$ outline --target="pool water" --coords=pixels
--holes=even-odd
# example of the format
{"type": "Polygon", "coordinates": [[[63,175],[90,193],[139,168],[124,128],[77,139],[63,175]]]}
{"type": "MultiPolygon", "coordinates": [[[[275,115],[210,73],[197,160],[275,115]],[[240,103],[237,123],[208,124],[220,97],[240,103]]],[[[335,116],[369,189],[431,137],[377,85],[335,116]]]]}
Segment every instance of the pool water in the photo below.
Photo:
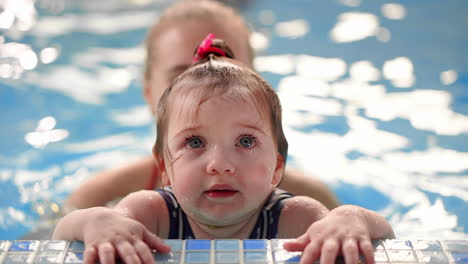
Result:
{"type": "MultiPolygon", "coordinates": [[[[398,237],[436,239],[468,238],[468,48],[467,21],[468,2],[461,0],[374,1],[370,0],[293,0],[289,1],[273,0],[242,1],[227,1],[234,4],[248,20],[254,32],[251,41],[257,52],[255,67],[276,89],[283,103],[285,132],[290,145],[288,164],[321,179],[333,189],[342,203],[356,204],[378,211],[390,221],[398,237]]],[[[143,42],[147,29],[171,1],[155,0],[47,1],[17,0],[0,2],[0,126],[2,130],[0,141],[0,239],[18,239],[57,214],[64,198],[84,180],[97,172],[149,154],[155,137],[152,120],[141,94],[141,79],[144,55],[143,42]]]]}

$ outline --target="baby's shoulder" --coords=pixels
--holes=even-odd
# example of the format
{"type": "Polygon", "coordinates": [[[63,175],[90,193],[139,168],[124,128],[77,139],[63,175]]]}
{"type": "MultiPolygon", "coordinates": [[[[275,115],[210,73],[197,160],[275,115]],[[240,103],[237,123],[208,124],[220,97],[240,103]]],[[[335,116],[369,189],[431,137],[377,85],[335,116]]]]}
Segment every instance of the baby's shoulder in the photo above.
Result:
{"type": "Polygon", "coordinates": [[[304,196],[294,196],[284,201],[284,204],[279,221],[278,230],[278,234],[280,238],[291,238],[296,237],[303,234],[311,224],[319,220],[328,214],[328,209],[322,204],[316,200],[312,198],[304,196]]]}
{"type": "Polygon", "coordinates": [[[296,196],[286,199],[282,210],[281,217],[285,216],[285,219],[291,218],[293,219],[298,217],[306,219],[310,221],[315,221],[321,218],[327,214],[329,210],[320,202],[312,198],[305,196],[296,196]]]}
{"type": "Polygon", "coordinates": [[[153,209],[159,209],[161,206],[165,208],[165,202],[163,197],[158,192],[151,190],[140,190],[142,191],[137,191],[129,194],[121,200],[120,204],[126,204],[129,208],[140,209],[146,209],[144,210],[153,209]]]}
{"type": "Polygon", "coordinates": [[[165,237],[166,230],[168,230],[169,224],[169,216],[167,206],[164,198],[158,192],[150,190],[141,190],[127,195],[117,206],[127,211],[134,218],[145,225],[149,229],[160,237],[165,237]]]}

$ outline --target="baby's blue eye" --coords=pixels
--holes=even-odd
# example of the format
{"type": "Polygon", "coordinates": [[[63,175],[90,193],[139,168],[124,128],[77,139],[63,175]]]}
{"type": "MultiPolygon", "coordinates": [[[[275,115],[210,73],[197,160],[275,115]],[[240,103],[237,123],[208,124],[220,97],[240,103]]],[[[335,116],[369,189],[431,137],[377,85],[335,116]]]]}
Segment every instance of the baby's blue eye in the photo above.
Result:
{"type": "Polygon", "coordinates": [[[203,147],[204,145],[201,139],[197,137],[192,137],[187,140],[187,143],[190,147],[195,149],[203,147]]]}
{"type": "Polygon", "coordinates": [[[244,148],[252,148],[254,146],[255,142],[254,138],[250,136],[244,136],[242,137],[241,137],[238,143],[239,145],[240,146],[244,148]]]}

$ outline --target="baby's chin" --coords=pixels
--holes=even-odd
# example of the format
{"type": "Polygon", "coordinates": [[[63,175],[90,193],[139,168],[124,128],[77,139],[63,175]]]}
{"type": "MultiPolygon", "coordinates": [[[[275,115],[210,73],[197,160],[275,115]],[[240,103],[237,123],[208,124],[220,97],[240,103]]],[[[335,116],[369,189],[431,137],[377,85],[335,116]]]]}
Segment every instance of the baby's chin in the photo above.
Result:
{"type": "Polygon", "coordinates": [[[256,210],[245,210],[238,212],[231,212],[227,214],[219,215],[214,215],[206,213],[200,210],[191,208],[187,208],[186,212],[190,214],[194,219],[201,224],[212,226],[218,226],[220,227],[225,226],[229,226],[237,224],[247,220],[254,214],[255,214],[256,210]]]}

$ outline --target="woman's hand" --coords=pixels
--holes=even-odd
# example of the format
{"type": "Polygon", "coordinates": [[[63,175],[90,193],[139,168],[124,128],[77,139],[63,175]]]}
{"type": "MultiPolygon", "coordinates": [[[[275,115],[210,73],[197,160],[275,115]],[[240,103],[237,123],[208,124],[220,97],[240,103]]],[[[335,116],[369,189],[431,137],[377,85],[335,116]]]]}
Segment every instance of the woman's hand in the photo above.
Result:
{"type": "Polygon", "coordinates": [[[374,229],[382,228],[393,236],[393,232],[384,218],[371,211],[355,206],[346,205],[348,206],[341,206],[333,210],[325,217],[318,221],[313,223],[303,235],[299,236],[296,240],[285,243],[284,248],[290,251],[303,251],[300,264],[312,263],[319,258],[321,264],[334,264],[337,256],[341,252],[344,258],[346,264],[357,264],[359,261],[359,252],[363,255],[367,264],[374,264],[373,247],[371,239],[378,238],[381,232],[374,229]],[[374,221],[384,221],[384,223],[374,222],[369,225],[369,220],[374,221]]]}
{"type": "Polygon", "coordinates": [[[83,229],[83,237],[85,245],[84,260],[84,264],[94,264],[98,259],[100,263],[105,264],[115,263],[116,256],[120,256],[121,260],[126,263],[154,263],[154,258],[151,249],[164,253],[170,252],[170,247],[163,243],[161,239],[149,231],[143,224],[116,211],[108,208],[100,207],[90,212],[83,229]]]}

